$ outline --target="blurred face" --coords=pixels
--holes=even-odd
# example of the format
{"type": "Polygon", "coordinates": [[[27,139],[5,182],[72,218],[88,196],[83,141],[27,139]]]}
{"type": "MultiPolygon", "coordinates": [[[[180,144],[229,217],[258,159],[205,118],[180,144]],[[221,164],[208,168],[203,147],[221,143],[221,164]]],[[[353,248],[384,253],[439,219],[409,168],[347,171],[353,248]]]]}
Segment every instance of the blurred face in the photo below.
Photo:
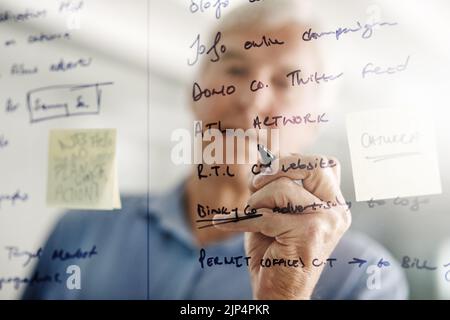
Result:
{"type": "MultiPolygon", "coordinates": [[[[203,90],[211,89],[221,90],[222,86],[235,86],[235,92],[229,95],[213,95],[209,97],[203,97],[192,104],[196,120],[202,120],[204,124],[221,121],[221,129],[252,128],[256,116],[262,122],[267,116],[271,120],[266,123],[272,123],[273,117],[281,116],[291,119],[292,116],[303,116],[309,113],[316,116],[315,103],[317,92],[317,85],[313,83],[308,85],[292,86],[291,78],[286,75],[294,70],[301,69],[302,74],[305,78],[317,71],[318,65],[314,57],[315,49],[301,41],[301,35],[305,28],[293,24],[289,24],[280,27],[268,29],[244,27],[238,30],[232,30],[222,33],[221,44],[225,44],[227,49],[218,62],[208,62],[196,81],[203,90]],[[248,40],[260,44],[264,35],[267,41],[270,39],[285,43],[281,45],[273,44],[269,46],[253,47],[247,50],[243,47],[248,40]],[[260,82],[259,90],[254,91],[250,90],[258,88],[260,82]]],[[[276,127],[274,123],[268,126],[261,124],[261,128],[280,128],[280,153],[299,152],[310,144],[315,136],[316,128],[315,124],[284,124],[281,117],[276,127]]]]}

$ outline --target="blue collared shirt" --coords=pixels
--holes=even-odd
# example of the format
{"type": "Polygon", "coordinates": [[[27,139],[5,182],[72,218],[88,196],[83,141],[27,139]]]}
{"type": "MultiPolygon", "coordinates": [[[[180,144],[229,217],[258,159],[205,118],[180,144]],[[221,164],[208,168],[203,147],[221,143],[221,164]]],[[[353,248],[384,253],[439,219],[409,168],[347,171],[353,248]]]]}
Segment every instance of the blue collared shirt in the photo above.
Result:
{"type": "MultiPolygon", "coordinates": [[[[200,268],[200,248],[196,245],[185,214],[183,184],[163,195],[147,200],[147,196],[123,198],[123,209],[119,212],[67,212],[57,224],[50,236],[39,260],[34,275],[34,279],[27,287],[22,298],[29,299],[237,299],[253,299],[248,271],[245,265],[239,268],[231,264],[200,268]],[[70,289],[66,282],[73,282],[73,274],[66,269],[71,265],[78,265],[80,273],[80,289],[70,289]],[[66,252],[55,259],[54,250],[66,252]],[[95,254],[86,254],[95,247],[95,254]]],[[[366,236],[348,231],[344,236],[330,257],[336,259],[332,265],[326,265],[313,294],[313,299],[406,299],[408,295],[408,285],[402,270],[390,254],[380,245],[366,236]],[[355,258],[366,260],[361,266],[357,263],[349,264],[355,258]],[[369,269],[366,273],[368,266],[378,264],[379,272],[369,269]],[[378,287],[373,281],[379,281],[378,287]]],[[[242,234],[205,247],[206,256],[217,257],[245,256],[242,234]]]]}

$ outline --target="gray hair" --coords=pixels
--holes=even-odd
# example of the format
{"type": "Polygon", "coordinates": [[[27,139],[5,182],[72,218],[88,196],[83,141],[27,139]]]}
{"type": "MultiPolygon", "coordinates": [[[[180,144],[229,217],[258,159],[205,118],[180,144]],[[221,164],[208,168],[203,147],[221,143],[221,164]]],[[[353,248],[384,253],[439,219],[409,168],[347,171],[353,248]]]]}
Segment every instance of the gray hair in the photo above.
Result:
{"type": "Polygon", "coordinates": [[[291,23],[295,23],[301,25],[309,25],[313,24],[312,18],[311,1],[309,0],[262,0],[251,3],[246,2],[245,4],[237,6],[222,17],[217,29],[224,31],[250,25],[263,25],[269,27],[275,27],[291,23]]]}

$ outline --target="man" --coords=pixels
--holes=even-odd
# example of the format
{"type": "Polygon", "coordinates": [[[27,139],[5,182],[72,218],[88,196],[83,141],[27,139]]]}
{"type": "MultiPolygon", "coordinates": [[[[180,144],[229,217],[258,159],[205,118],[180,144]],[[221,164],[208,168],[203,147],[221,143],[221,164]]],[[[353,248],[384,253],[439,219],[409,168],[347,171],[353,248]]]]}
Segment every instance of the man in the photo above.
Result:
{"type": "MultiPolygon", "coordinates": [[[[273,124],[267,126],[280,131],[278,145],[271,143],[270,148],[275,148],[279,156],[268,165],[259,166],[264,173],[252,171],[252,164],[226,164],[229,174],[200,177],[197,165],[189,177],[166,195],[150,199],[148,209],[146,197],[126,198],[120,214],[93,212],[73,212],[65,215],[52,233],[37,268],[39,275],[65,275],[69,265],[78,264],[81,274],[80,288],[69,290],[63,281],[50,281],[29,285],[23,298],[104,299],[402,299],[407,298],[407,285],[401,270],[387,251],[366,236],[350,232],[351,214],[340,189],[340,170],[338,160],[328,156],[310,156],[299,153],[313,143],[321,121],[304,122],[301,126],[273,124]],[[199,208],[234,208],[239,220],[232,223],[222,223],[223,215],[209,216],[211,227],[201,228],[199,208]],[[69,253],[94,247],[96,254],[76,259],[52,259],[52,251],[61,247],[69,253]],[[300,208],[297,212],[280,213],[273,209],[300,208]],[[294,165],[300,162],[313,164],[310,169],[294,165]],[[242,214],[248,208],[254,210],[253,217],[242,214]]],[[[247,4],[222,18],[211,42],[220,35],[220,43],[226,44],[226,50],[219,50],[216,57],[204,56],[193,89],[192,109],[195,117],[204,124],[221,122],[221,129],[253,128],[255,118],[316,114],[318,87],[326,83],[308,85],[307,78],[322,68],[317,48],[301,41],[301,34],[307,29],[301,19],[295,1],[267,1],[251,6],[247,4]],[[224,86],[234,86],[225,94],[204,94],[205,90],[218,91],[224,86]],[[293,72],[303,79],[298,86],[292,78],[293,72]]],[[[214,173],[214,164],[202,163],[202,173],[214,173]]]]}

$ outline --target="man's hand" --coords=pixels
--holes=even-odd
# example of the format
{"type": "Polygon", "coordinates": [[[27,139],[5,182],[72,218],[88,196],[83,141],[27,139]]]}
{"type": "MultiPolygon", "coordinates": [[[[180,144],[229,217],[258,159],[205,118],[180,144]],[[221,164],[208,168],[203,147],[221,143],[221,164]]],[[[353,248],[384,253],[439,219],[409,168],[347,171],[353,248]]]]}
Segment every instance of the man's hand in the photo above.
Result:
{"type": "Polygon", "coordinates": [[[323,157],[293,155],[275,160],[271,167],[280,169],[272,175],[265,175],[261,174],[251,177],[250,182],[251,196],[247,203],[262,216],[221,225],[215,220],[216,227],[226,230],[246,232],[245,244],[247,256],[251,257],[249,266],[253,290],[254,299],[310,299],[324,266],[317,267],[312,265],[313,260],[324,262],[328,258],[351,223],[351,215],[340,190],[340,170],[339,163],[335,159],[323,157]],[[285,259],[298,260],[300,257],[304,263],[304,267],[300,265],[296,267],[279,265],[268,267],[261,267],[261,259],[285,259]],[[317,167],[312,169],[293,167],[286,170],[292,163],[296,163],[300,157],[302,163],[316,163],[319,158],[325,159],[326,168],[317,167]],[[287,213],[273,212],[273,208],[277,207],[281,208],[289,205],[297,209],[295,213],[287,213]],[[294,180],[303,180],[303,186],[299,186],[294,180]],[[281,170],[283,164],[285,170],[281,170]]]}

